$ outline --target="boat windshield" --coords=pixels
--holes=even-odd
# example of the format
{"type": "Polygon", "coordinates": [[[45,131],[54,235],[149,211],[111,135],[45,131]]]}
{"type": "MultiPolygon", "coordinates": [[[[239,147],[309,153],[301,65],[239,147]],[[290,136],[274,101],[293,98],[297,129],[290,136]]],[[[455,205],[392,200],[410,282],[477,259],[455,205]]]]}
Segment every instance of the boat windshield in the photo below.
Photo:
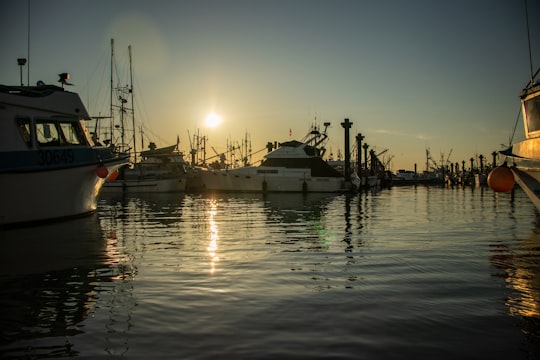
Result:
{"type": "Polygon", "coordinates": [[[538,91],[526,97],[523,101],[523,112],[525,119],[527,135],[532,137],[536,137],[540,136],[540,87],[538,91]]]}
{"type": "Polygon", "coordinates": [[[37,142],[38,142],[39,146],[63,146],[86,145],[85,138],[83,131],[81,128],[79,123],[74,121],[52,120],[38,120],[35,125],[37,142]]]}

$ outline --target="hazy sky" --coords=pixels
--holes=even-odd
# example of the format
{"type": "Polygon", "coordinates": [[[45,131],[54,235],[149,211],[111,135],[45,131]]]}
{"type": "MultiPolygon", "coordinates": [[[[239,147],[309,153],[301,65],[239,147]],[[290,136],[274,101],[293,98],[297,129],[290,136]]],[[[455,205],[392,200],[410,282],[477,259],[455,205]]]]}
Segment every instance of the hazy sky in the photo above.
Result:
{"type": "MultiPolygon", "coordinates": [[[[253,151],[263,148],[268,141],[287,141],[291,129],[294,138],[301,139],[313,123],[331,122],[329,150],[336,154],[343,146],[343,130],[340,125],[344,118],[352,120],[351,143],[357,133],[365,134],[365,141],[378,152],[388,149],[386,156],[393,156],[392,169],[425,169],[425,149],[430,148],[434,160],[450,156],[449,161],[457,163],[483,153],[491,162],[491,152],[499,149],[511,136],[519,109],[518,93],[530,78],[530,72],[524,0],[455,0],[451,1],[383,0],[162,1],[106,0],[81,1],[53,0],[30,1],[30,37],[28,33],[28,1],[2,0],[0,4],[0,84],[19,84],[18,57],[29,57],[30,84],[39,80],[55,85],[60,72],[71,72],[72,91],[80,93],[92,115],[108,113],[110,58],[110,39],[115,38],[116,64],[127,71],[128,45],[132,45],[136,110],[136,117],[155,133],[158,146],[173,144],[179,134],[182,150],[189,152],[189,134],[198,129],[220,153],[226,147],[227,139],[239,142],[246,132],[250,134],[253,151]],[[215,129],[206,128],[204,120],[211,111],[221,115],[222,123],[215,129]]],[[[534,71],[540,66],[540,1],[529,1],[531,45],[534,71]]],[[[523,133],[521,121],[518,126],[518,137],[523,133]]],[[[28,84],[26,67],[22,81],[28,84]]]]}

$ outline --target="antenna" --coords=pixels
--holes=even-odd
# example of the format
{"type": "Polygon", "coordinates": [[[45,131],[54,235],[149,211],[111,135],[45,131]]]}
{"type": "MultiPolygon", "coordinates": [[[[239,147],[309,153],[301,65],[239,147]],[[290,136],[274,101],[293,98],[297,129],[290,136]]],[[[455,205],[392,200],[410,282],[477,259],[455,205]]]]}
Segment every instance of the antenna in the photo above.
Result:
{"type": "Polygon", "coordinates": [[[524,0],[525,4],[525,8],[526,22],[527,29],[528,49],[529,53],[530,73],[531,76],[530,85],[534,85],[534,79],[535,75],[533,73],[532,53],[531,49],[530,34],[528,17],[528,13],[527,0],[524,0]]]}
{"type": "MultiPolygon", "coordinates": [[[[30,84],[30,35],[30,0],[28,0],[27,3],[28,11],[27,20],[28,24],[27,35],[27,57],[28,61],[27,72],[27,79],[28,87],[30,84]]],[[[21,79],[21,83],[22,85],[22,81],[21,79]]],[[[22,74],[21,77],[22,79],[22,74]]]]}

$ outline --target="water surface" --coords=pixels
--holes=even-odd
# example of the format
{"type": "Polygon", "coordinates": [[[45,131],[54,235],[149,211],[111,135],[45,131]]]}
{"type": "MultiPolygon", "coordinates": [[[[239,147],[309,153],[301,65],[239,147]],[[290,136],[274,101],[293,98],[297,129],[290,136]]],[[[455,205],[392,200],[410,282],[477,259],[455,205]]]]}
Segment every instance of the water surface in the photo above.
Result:
{"type": "Polygon", "coordinates": [[[531,359],[540,357],[540,238],[537,211],[521,191],[497,195],[485,188],[400,187],[355,195],[289,194],[248,195],[244,194],[157,194],[125,197],[101,196],[98,212],[89,217],[51,225],[1,231],[1,350],[4,358],[45,358],[58,357],[158,359],[267,358],[399,359],[404,358],[473,359],[494,358],[531,359]]]}

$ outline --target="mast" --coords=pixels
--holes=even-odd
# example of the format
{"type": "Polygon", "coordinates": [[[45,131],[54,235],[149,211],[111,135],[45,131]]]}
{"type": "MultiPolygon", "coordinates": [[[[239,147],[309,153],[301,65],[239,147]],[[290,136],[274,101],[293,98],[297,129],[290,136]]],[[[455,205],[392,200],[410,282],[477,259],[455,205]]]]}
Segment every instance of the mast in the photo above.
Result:
{"type": "Polygon", "coordinates": [[[141,151],[145,150],[144,149],[144,135],[143,128],[144,127],[140,126],[140,130],[141,144],[141,151]]]}
{"type": "Polygon", "coordinates": [[[30,0],[28,0],[27,5],[28,3],[28,13],[27,17],[28,21],[27,38],[27,57],[28,61],[27,70],[27,85],[30,86],[30,0]]]}
{"type": "Polygon", "coordinates": [[[130,87],[129,91],[131,96],[131,104],[132,124],[133,132],[134,162],[136,165],[137,161],[136,139],[135,114],[133,86],[133,79],[132,62],[132,58],[131,45],[129,45],[128,48],[129,53],[130,75],[130,87]]]}
{"type": "Polygon", "coordinates": [[[527,30],[528,48],[529,56],[530,76],[531,76],[530,83],[531,87],[534,83],[534,78],[535,76],[533,70],[532,53],[531,48],[530,35],[529,22],[528,17],[528,13],[527,0],[525,0],[525,8],[526,24],[527,30]]]}
{"type": "Polygon", "coordinates": [[[109,114],[111,119],[110,126],[110,140],[112,144],[113,138],[114,121],[113,110],[113,90],[114,86],[113,79],[114,54],[114,40],[115,39],[111,38],[111,54],[110,75],[110,114],[109,114]]]}

